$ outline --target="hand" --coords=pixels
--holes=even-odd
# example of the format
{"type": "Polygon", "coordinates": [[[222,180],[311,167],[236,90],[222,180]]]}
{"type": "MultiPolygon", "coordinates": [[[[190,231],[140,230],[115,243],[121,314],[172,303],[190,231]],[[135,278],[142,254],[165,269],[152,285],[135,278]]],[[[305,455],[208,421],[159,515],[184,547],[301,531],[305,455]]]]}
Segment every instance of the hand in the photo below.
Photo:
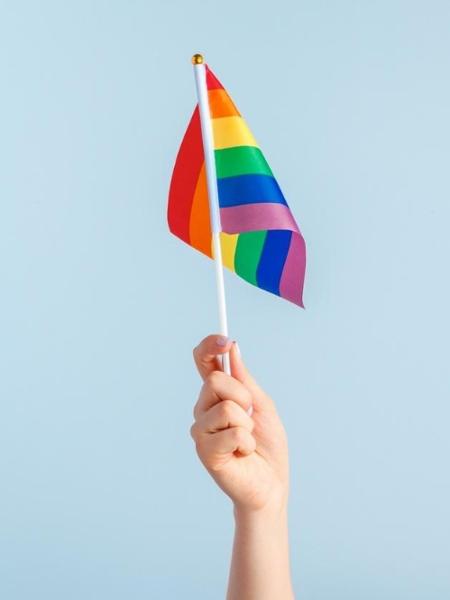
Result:
{"type": "Polygon", "coordinates": [[[194,350],[194,359],[204,383],[194,410],[195,421],[191,429],[191,434],[196,444],[197,452],[203,464],[217,483],[232,500],[238,512],[253,512],[266,509],[278,511],[285,508],[288,495],[288,452],[286,435],[273,401],[257,384],[245,367],[235,342],[214,334],[204,339],[194,350]],[[232,377],[222,372],[217,356],[229,351],[232,377]]]}

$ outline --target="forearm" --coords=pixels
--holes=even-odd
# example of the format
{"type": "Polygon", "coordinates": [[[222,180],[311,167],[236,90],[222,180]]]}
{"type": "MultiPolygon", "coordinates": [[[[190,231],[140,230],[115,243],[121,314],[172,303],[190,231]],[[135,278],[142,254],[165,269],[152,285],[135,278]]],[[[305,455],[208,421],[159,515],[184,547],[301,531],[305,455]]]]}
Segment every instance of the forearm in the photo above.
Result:
{"type": "Polygon", "coordinates": [[[235,508],[235,533],[228,591],[227,600],[292,600],[294,596],[291,583],[289,560],[289,549],[287,519],[287,507],[275,510],[271,509],[253,512],[241,512],[235,508]]]}
{"type": "Polygon", "coordinates": [[[290,576],[287,513],[288,483],[289,479],[288,450],[286,434],[273,401],[258,385],[245,367],[236,344],[219,336],[208,336],[194,351],[194,358],[204,382],[194,412],[195,422],[191,428],[191,434],[196,444],[197,453],[210,474],[235,504],[235,535],[227,598],[229,600],[294,600],[290,576]],[[217,355],[229,352],[232,377],[218,370],[217,355]]]}

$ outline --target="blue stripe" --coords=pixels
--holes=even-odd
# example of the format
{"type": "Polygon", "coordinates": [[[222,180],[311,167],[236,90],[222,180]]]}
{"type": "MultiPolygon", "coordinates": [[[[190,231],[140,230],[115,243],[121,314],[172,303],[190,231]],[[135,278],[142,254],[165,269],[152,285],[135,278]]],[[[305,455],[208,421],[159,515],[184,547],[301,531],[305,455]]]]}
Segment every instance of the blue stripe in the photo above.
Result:
{"type": "Polygon", "coordinates": [[[292,235],[292,231],[282,230],[269,230],[267,234],[257,270],[256,278],[258,287],[275,294],[279,295],[279,287],[283,269],[288,252],[292,235]]]}
{"type": "Polygon", "coordinates": [[[221,208],[256,203],[279,203],[287,206],[287,203],[276,180],[272,176],[255,174],[249,174],[232,177],[218,178],[218,186],[219,204],[221,208]]]}

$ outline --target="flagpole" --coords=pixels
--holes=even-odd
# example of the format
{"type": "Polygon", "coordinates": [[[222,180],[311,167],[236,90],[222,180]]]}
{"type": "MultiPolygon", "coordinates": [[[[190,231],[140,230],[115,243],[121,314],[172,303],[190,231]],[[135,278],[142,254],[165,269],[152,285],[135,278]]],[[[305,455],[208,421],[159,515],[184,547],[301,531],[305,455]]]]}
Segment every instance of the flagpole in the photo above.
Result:
{"type": "MultiPolygon", "coordinates": [[[[202,55],[196,54],[192,57],[200,117],[203,146],[204,152],[211,225],[213,245],[217,294],[219,314],[220,334],[228,338],[228,326],[222,257],[220,238],[221,227],[214,148],[214,144],[206,80],[206,70],[202,55]]],[[[231,375],[229,353],[222,355],[223,371],[231,375]]]]}

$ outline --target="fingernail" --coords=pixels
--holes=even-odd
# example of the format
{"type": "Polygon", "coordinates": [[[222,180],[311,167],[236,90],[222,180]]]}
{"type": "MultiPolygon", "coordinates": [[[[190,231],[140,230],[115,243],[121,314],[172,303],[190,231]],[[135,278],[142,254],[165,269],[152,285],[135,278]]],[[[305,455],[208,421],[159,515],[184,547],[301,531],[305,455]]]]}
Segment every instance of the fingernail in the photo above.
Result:
{"type": "Polygon", "coordinates": [[[241,352],[238,344],[237,341],[234,341],[235,347],[239,356],[240,358],[241,356],[241,352]]]}
{"type": "Polygon", "coordinates": [[[222,347],[226,346],[229,340],[228,338],[224,336],[219,336],[221,337],[216,338],[216,344],[221,347],[222,347]]]}

